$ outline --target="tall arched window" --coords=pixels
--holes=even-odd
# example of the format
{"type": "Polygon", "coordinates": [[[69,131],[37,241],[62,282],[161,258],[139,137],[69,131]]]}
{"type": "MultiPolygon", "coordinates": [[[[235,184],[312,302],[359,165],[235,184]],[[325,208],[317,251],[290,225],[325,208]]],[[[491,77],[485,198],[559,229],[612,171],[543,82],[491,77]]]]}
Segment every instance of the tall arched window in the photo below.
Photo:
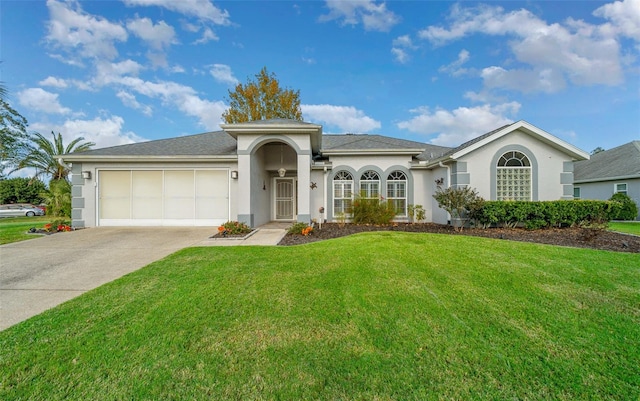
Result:
{"type": "Polygon", "coordinates": [[[407,193],[406,189],[407,183],[407,178],[404,172],[400,171],[392,171],[387,178],[387,198],[393,205],[396,211],[397,217],[405,217],[407,214],[407,193]]]}
{"type": "Polygon", "coordinates": [[[353,177],[348,171],[338,171],[333,178],[333,193],[334,205],[333,209],[334,215],[343,214],[349,214],[351,211],[351,207],[353,196],[353,177]]]}
{"type": "Polygon", "coordinates": [[[374,171],[368,170],[363,173],[360,179],[360,195],[364,198],[369,198],[371,199],[380,197],[380,178],[378,174],[374,171]]]}
{"type": "Polygon", "coordinates": [[[532,186],[531,173],[531,164],[529,158],[523,153],[516,151],[510,151],[503,154],[499,159],[497,165],[496,189],[497,200],[518,200],[531,201],[532,186]]]}

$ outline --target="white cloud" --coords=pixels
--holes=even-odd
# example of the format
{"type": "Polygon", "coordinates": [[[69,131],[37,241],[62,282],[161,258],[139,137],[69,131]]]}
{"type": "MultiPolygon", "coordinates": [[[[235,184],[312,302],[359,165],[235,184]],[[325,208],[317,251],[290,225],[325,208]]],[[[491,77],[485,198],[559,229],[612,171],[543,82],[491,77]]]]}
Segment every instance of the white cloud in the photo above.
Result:
{"type": "Polygon", "coordinates": [[[419,32],[419,36],[436,45],[442,45],[454,40],[477,33],[512,38],[508,43],[516,59],[528,67],[511,70],[501,67],[490,67],[489,72],[500,72],[500,76],[505,78],[505,82],[496,82],[496,74],[487,74],[493,80],[485,83],[493,87],[498,87],[527,92],[541,91],[552,92],[562,89],[568,80],[577,85],[617,85],[623,81],[618,42],[611,35],[610,30],[603,26],[597,26],[569,19],[561,23],[549,24],[525,9],[505,13],[504,8],[484,5],[467,9],[459,5],[454,5],[449,17],[450,23],[449,27],[431,26],[419,32]],[[524,77],[535,81],[517,81],[514,77],[524,77]],[[499,68],[502,70],[491,70],[491,68],[499,68]]]}
{"type": "Polygon", "coordinates": [[[562,75],[556,70],[549,68],[534,70],[518,70],[520,69],[507,70],[500,67],[491,66],[482,70],[481,77],[483,78],[485,87],[490,89],[495,88],[509,89],[521,91],[525,93],[541,91],[541,92],[552,93],[559,91],[565,87],[565,81],[562,75]]]}
{"type": "Polygon", "coordinates": [[[97,143],[94,148],[99,148],[126,144],[143,141],[144,139],[129,131],[123,133],[122,129],[124,122],[123,118],[118,116],[112,116],[106,119],[96,118],[92,120],[67,120],[63,123],[58,125],[52,125],[48,123],[34,123],[29,126],[33,129],[45,135],[52,131],[57,133],[61,133],[65,143],[69,143],[79,137],[83,137],[85,141],[97,143]]]}
{"type": "Polygon", "coordinates": [[[335,126],[344,132],[359,133],[368,132],[381,127],[381,123],[365,115],[363,111],[350,106],[338,106],[323,104],[325,105],[301,105],[302,112],[306,119],[323,122],[332,126],[335,126]]]}
{"type": "Polygon", "coordinates": [[[154,50],[161,50],[178,42],[176,41],[174,28],[162,21],[155,24],[148,18],[138,18],[133,20],[129,20],[126,25],[128,29],[141,39],[148,43],[154,50]]]}
{"type": "Polygon", "coordinates": [[[212,40],[214,41],[218,41],[219,37],[209,28],[205,28],[203,32],[203,33],[202,37],[194,42],[194,44],[205,44],[212,40]]]}
{"type": "Polygon", "coordinates": [[[45,79],[39,82],[39,85],[43,86],[47,86],[59,88],[64,88],[68,87],[68,86],[67,82],[63,79],[58,78],[51,76],[50,76],[45,79]]]}
{"type": "Polygon", "coordinates": [[[236,85],[239,83],[238,79],[234,76],[230,66],[223,64],[215,64],[210,68],[210,73],[216,81],[226,84],[231,85],[236,85]]]}
{"type": "Polygon", "coordinates": [[[640,41],[640,3],[636,0],[624,0],[622,1],[616,1],[612,3],[606,4],[594,11],[593,15],[607,19],[611,21],[612,27],[618,34],[640,41]]]}
{"type": "Polygon", "coordinates": [[[461,67],[470,59],[470,54],[465,48],[459,52],[458,57],[455,61],[447,65],[442,66],[439,68],[439,72],[448,73],[454,77],[463,75],[468,74],[469,70],[461,67]]]}
{"type": "Polygon", "coordinates": [[[18,93],[18,100],[21,105],[32,110],[51,114],[69,114],[72,110],[62,106],[58,99],[58,94],[48,92],[40,88],[28,88],[18,93]]]}
{"type": "Polygon", "coordinates": [[[125,60],[117,63],[103,62],[96,63],[96,71],[95,76],[92,81],[95,84],[99,86],[104,86],[119,81],[123,76],[128,75],[137,76],[144,67],[140,64],[132,60],[125,60]]]}
{"type": "Polygon", "coordinates": [[[176,0],[172,1],[162,0],[124,0],[124,3],[129,6],[157,6],[189,16],[194,17],[211,22],[217,25],[221,25],[225,26],[231,24],[229,13],[225,10],[221,10],[208,0],[176,0]]]}
{"type": "Polygon", "coordinates": [[[475,107],[460,107],[451,111],[439,108],[432,112],[427,106],[411,110],[416,116],[409,120],[397,123],[397,127],[416,133],[426,135],[437,135],[430,143],[443,146],[456,146],[485,133],[513,122],[509,116],[517,114],[521,104],[514,102],[510,102],[492,106],[488,104],[475,107]]]}
{"type": "Polygon", "coordinates": [[[386,3],[377,3],[373,0],[353,1],[331,0],[326,0],[326,7],[330,10],[329,14],[320,16],[319,21],[324,22],[334,20],[342,20],[342,25],[356,25],[362,23],[366,31],[380,31],[387,32],[395,25],[400,22],[400,18],[391,11],[386,8],[386,3]]]}
{"type": "Polygon", "coordinates": [[[409,35],[400,36],[393,40],[392,45],[391,51],[395,58],[399,63],[403,64],[409,61],[410,57],[408,50],[413,50],[417,48],[413,43],[409,35]]]}
{"type": "Polygon", "coordinates": [[[139,103],[134,95],[124,91],[119,91],[116,95],[122,102],[126,106],[136,110],[140,110],[144,115],[148,116],[152,116],[152,109],[150,106],[139,103]]]}
{"type": "Polygon", "coordinates": [[[127,31],[120,25],[109,21],[101,17],[89,15],[82,10],[79,3],[74,1],[68,2],[59,2],[55,0],[48,0],[47,5],[50,12],[50,20],[48,24],[48,34],[45,39],[55,46],[67,51],[72,60],[78,57],[113,59],[119,54],[115,47],[115,42],[123,42],[127,40],[127,31]]]}

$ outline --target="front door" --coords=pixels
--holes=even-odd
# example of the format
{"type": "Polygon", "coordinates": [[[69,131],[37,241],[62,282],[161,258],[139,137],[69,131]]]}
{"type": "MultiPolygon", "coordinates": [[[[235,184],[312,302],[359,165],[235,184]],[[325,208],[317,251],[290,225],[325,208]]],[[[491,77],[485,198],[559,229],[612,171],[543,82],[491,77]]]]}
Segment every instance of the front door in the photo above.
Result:
{"type": "Polygon", "coordinates": [[[275,178],[275,185],[274,216],[274,220],[294,220],[296,213],[296,197],[295,178],[275,178]]]}

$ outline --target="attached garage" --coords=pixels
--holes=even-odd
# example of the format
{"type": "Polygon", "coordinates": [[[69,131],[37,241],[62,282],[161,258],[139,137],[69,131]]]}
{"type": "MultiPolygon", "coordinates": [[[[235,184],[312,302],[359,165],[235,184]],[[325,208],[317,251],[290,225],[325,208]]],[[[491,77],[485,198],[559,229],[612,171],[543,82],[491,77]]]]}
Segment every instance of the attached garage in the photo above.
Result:
{"type": "Polygon", "coordinates": [[[97,220],[99,226],[215,226],[230,220],[229,181],[229,169],[219,169],[106,170],[98,170],[97,220]]]}

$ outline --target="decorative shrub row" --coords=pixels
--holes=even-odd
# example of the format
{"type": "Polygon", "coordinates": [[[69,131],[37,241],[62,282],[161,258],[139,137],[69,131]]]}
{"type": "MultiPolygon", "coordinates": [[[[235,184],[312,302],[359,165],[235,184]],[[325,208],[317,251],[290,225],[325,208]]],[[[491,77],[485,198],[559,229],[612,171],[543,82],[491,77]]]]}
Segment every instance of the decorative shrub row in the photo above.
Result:
{"type": "Polygon", "coordinates": [[[366,198],[362,196],[358,196],[354,201],[352,207],[352,222],[356,224],[372,224],[381,225],[388,224],[392,221],[396,214],[396,211],[392,203],[382,197],[378,198],[366,198]]]}
{"type": "Polygon", "coordinates": [[[582,225],[594,225],[606,223],[617,215],[622,206],[621,202],[613,201],[587,200],[562,200],[558,201],[486,201],[482,207],[472,213],[471,217],[479,226],[488,227],[493,225],[510,227],[523,226],[529,229],[536,229],[548,227],[558,227],[582,225]]]}

